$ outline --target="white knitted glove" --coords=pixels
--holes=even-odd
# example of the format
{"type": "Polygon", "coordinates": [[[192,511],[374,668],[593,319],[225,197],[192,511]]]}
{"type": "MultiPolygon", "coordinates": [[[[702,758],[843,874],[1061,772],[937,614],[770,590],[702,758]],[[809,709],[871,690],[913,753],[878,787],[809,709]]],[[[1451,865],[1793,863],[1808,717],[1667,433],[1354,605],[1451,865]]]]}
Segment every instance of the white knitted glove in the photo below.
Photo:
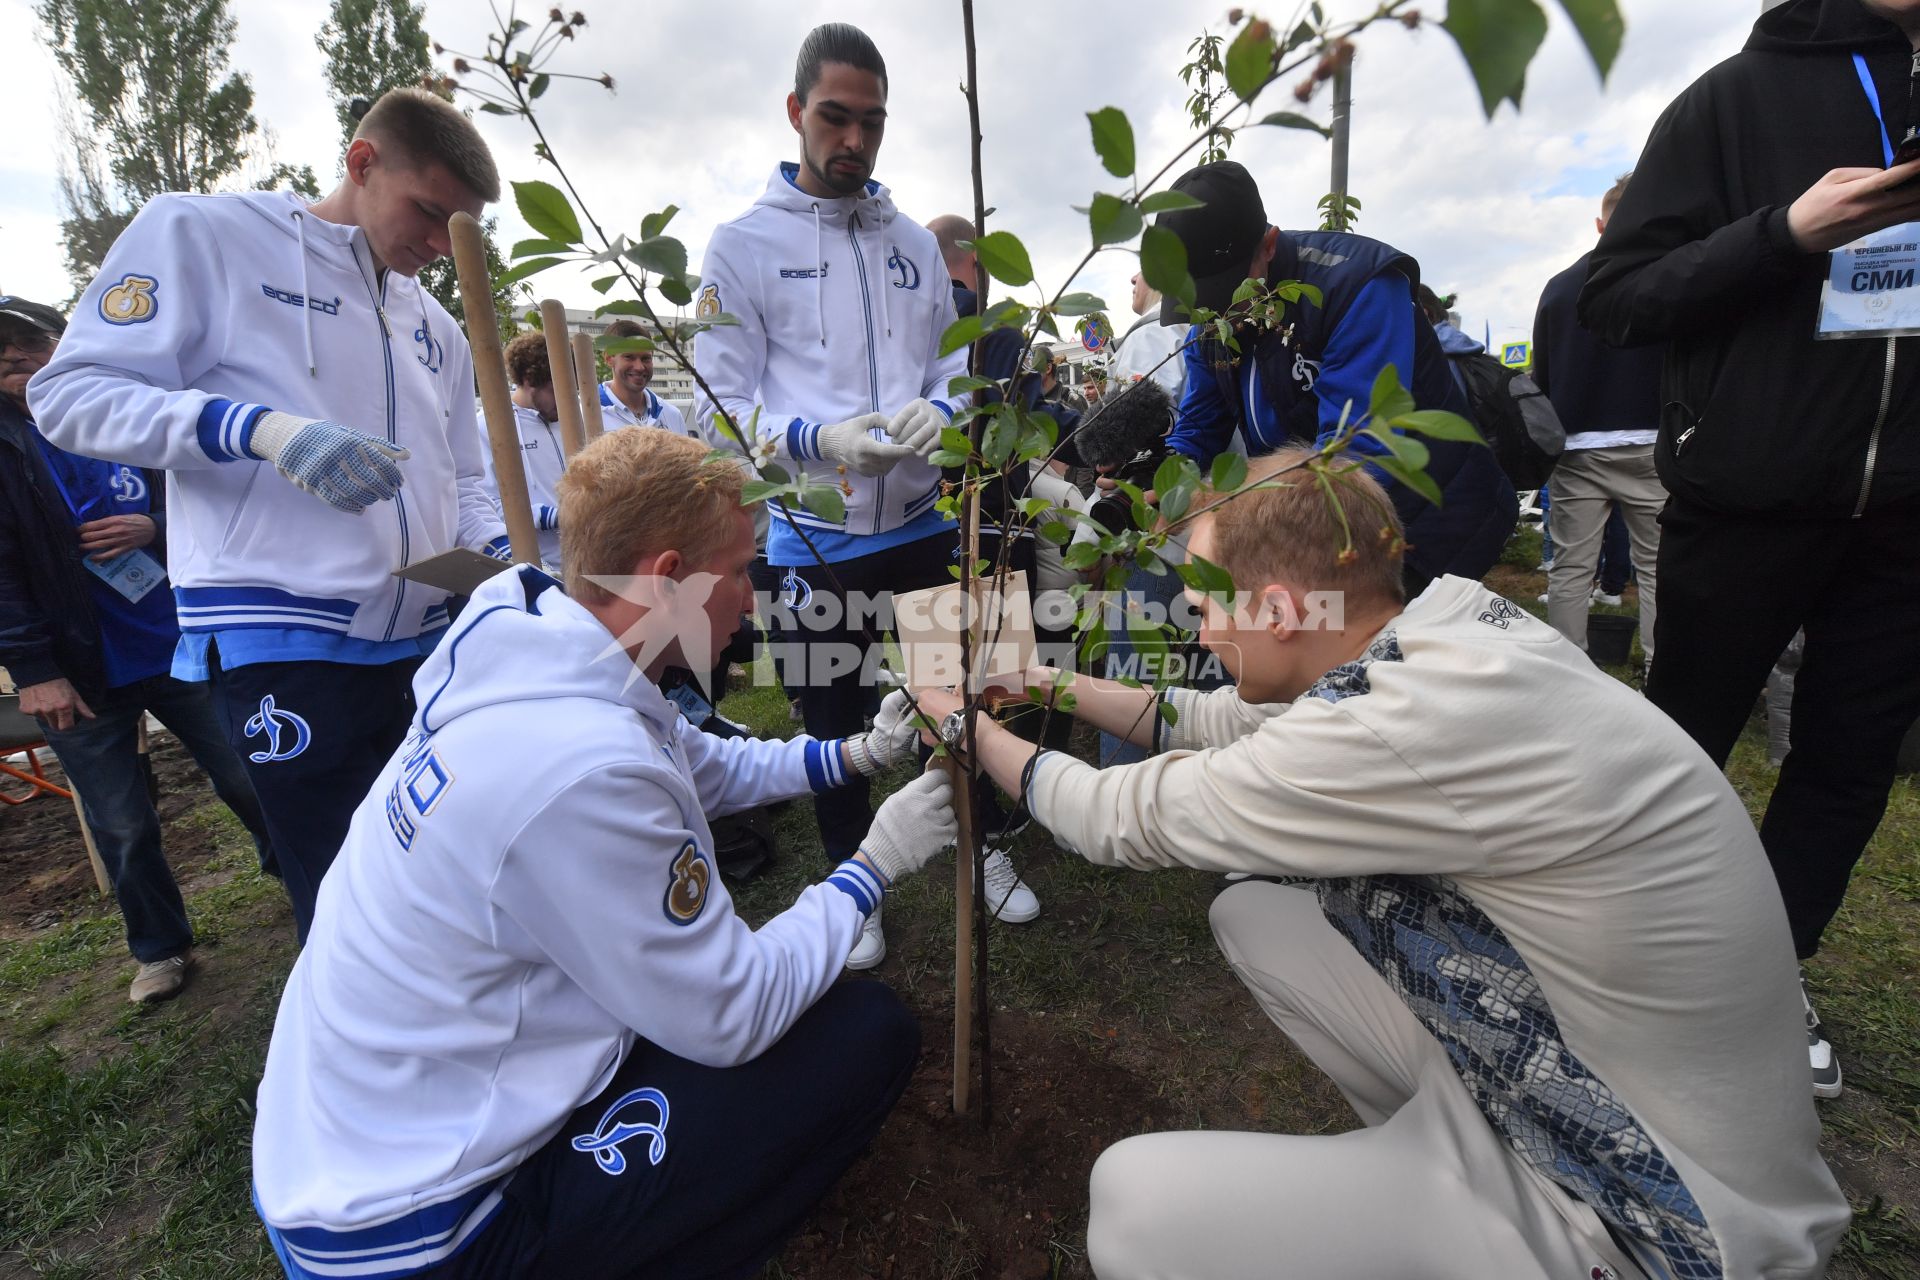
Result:
{"type": "Polygon", "coordinates": [[[875,438],[870,432],[887,427],[887,420],[882,414],[872,413],[819,428],[816,437],[818,451],[823,459],[845,465],[849,470],[865,476],[877,476],[890,472],[900,461],[916,455],[914,450],[875,438]]]}
{"type": "Polygon", "coordinates": [[[941,430],[948,425],[948,418],[928,400],[921,398],[913,401],[893,416],[887,427],[889,436],[898,444],[912,450],[925,459],[938,450],[941,430]]]}
{"type": "Polygon", "coordinates": [[[274,464],[292,483],[342,511],[359,515],[369,505],[393,498],[404,482],[398,463],[410,457],[408,450],[375,436],[336,423],[269,411],[253,426],[245,448],[255,456],[274,464]]]}
{"type": "Polygon", "coordinates": [[[917,754],[918,731],[914,725],[906,691],[896,689],[883,700],[874,720],[872,730],[845,740],[850,764],[862,775],[870,775],[917,754]]]}
{"type": "Polygon", "coordinates": [[[944,767],[936,767],[895,792],[880,806],[860,849],[891,885],[904,876],[918,870],[957,839],[957,821],[953,809],[952,781],[944,767]]]}

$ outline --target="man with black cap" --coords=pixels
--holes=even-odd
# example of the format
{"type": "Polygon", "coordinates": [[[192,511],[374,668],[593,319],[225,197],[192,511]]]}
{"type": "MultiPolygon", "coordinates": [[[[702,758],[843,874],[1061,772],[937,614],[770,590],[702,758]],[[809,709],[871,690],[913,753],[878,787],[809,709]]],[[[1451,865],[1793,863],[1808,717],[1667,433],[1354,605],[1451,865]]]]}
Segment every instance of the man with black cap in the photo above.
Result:
{"type": "MultiPolygon", "coordinates": [[[[1231,314],[1235,290],[1249,277],[1269,285],[1295,280],[1314,287],[1319,295],[1288,304],[1278,330],[1242,330],[1237,354],[1215,338],[1191,343],[1185,351],[1186,389],[1167,445],[1207,468],[1240,431],[1250,455],[1261,456],[1289,444],[1322,441],[1367,409],[1374,381],[1391,364],[1419,408],[1471,415],[1433,332],[1416,311],[1419,266],[1411,257],[1381,242],[1347,233],[1281,230],[1268,225],[1258,187],[1243,165],[1225,160],[1191,169],[1172,186],[1202,204],[1160,215],[1156,224],[1174,232],[1185,247],[1199,307],[1231,314]]],[[[1431,455],[1426,471],[1444,495],[1437,506],[1385,474],[1378,474],[1405,525],[1409,544],[1404,573],[1410,594],[1441,574],[1477,578],[1495,563],[1517,519],[1516,493],[1488,449],[1470,444],[1426,439],[1431,455]]],[[[1186,304],[1170,296],[1162,302],[1162,325],[1190,324],[1186,304]]],[[[1382,447],[1363,437],[1352,446],[1357,454],[1380,454],[1382,447]]]]}
{"type": "Polygon", "coordinates": [[[173,732],[208,772],[217,792],[254,835],[265,866],[270,860],[257,801],[238,760],[227,746],[204,685],[180,682],[168,674],[179,631],[165,569],[161,474],[68,453],[43,438],[26,406],[25,384],[49,361],[66,322],[51,306],[0,295],[0,660],[19,689],[21,710],[35,716],[77,792],[123,914],[130,950],[141,965],[128,994],[138,1004],[177,995],[190,971],[193,936],[178,886],[164,857],[158,816],[149,797],[136,746],[139,724],[149,712],[173,732]]]}

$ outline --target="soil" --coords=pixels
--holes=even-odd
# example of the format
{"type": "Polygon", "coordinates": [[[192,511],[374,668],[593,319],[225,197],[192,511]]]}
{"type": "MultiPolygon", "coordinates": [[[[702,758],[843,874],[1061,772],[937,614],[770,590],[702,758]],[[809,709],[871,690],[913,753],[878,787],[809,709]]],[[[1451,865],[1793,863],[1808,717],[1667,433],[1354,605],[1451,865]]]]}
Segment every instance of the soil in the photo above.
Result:
{"type": "MultiPolygon", "coordinates": [[[[72,803],[57,796],[41,792],[29,803],[0,807],[0,940],[17,940],[62,921],[95,911],[102,903],[72,803]]],[[[204,826],[177,821],[212,799],[210,785],[183,747],[167,733],[151,734],[151,760],[158,791],[166,856],[184,887],[215,854],[214,842],[204,826]]],[[[64,786],[67,779],[50,749],[37,752],[48,778],[64,786]]],[[[17,796],[23,787],[8,778],[6,793],[17,796]]]]}

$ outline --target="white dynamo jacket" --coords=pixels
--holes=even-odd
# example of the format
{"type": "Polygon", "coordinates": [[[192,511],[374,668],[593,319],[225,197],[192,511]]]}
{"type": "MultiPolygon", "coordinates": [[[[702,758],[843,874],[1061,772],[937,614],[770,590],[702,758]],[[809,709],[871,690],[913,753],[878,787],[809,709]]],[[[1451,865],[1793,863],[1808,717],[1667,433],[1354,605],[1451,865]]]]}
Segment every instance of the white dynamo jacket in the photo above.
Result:
{"type": "Polygon", "coordinates": [[[840,741],[721,739],[700,732],[616,649],[603,625],[530,565],[486,582],[414,678],[418,710],[407,737],[358,808],[319,895],[314,926],[283,993],[259,1094],[253,1142],[255,1193],[262,1215],[301,1274],[348,1275],[330,1263],[355,1256],[354,1275],[408,1274],[451,1253],[492,1214],[503,1178],[554,1135],[570,1112],[602,1091],[638,1035],[669,1052],[715,1068],[747,1062],[772,1046],[836,979],[881,888],[875,875],[849,862],[756,931],[738,917],[715,866],[709,819],[845,781],[840,741]]]}
{"type": "MultiPolygon", "coordinates": [[[[810,476],[838,481],[835,464],[820,460],[818,428],[874,411],[890,416],[921,397],[952,413],[965,400],[948,394],[949,379],[966,373],[966,348],[943,357],[937,353],[943,332],[956,318],[947,274],[932,233],[897,211],[886,187],[871,181],[859,195],[838,199],[814,198],[794,184],[797,165],[779,165],[758,200],[746,213],[716,228],[706,250],[696,316],[730,313],[741,322],[702,333],[696,342],[695,367],[744,432],[757,418],[757,439],[770,442],[788,470],[798,460],[810,476]]],[[[792,520],[805,529],[859,535],[889,532],[929,511],[939,495],[940,471],[917,457],[876,478],[849,473],[845,521],[835,524],[793,505],[792,520]]],[[[694,415],[703,435],[714,441],[724,434],[713,421],[715,403],[697,392],[694,415]]]]}
{"type": "Polygon", "coordinates": [[[371,641],[404,639],[446,624],[445,592],[391,577],[402,566],[460,546],[481,549],[505,530],[486,490],[469,345],[451,317],[416,281],[391,271],[377,280],[363,232],[314,217],[292,192],[161,196],[148,204],[115,243],[94,283],[85,291],[53,359],[28,386],[30,405],[45,436],[68,451],[169,470],[169,570],[187,632],[262,627],[311,630],[371,641]],[[241,430],[268,409],[337,422],[409,448],[398,497],[352,516],[295,487],[271,465],[240,453],[241,430]]]}

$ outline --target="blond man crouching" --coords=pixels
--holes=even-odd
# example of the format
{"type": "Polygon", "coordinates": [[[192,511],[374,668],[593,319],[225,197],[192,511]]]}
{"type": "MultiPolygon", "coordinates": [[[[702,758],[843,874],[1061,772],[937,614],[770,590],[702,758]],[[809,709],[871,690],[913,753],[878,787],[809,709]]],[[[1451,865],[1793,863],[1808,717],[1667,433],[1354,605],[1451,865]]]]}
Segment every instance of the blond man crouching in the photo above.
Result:
{"type": "Polygon", "coordinates": [[[895,703],[858,739],[722,740],[690,728],[654,684],[666,664],[701,667],[750,609],[754,532],[737,467],[706,462],[706,446],[662,431],[605,434],[573,460],[558,484],[567,590],[530,565],[503,572],[481,587],[414,681],[418,709],[406,738],[354,815],[348,838],[321,889],[313,930],[283,994],[261,1089],[254,1138],[255,1201],[288,1276],[753,1275],[865,1146],[903,1089],[918,1053],[917,1021],[883,984],[835,981],[866,919],[889,887],[951,841],[950,786],[940,772],[911,781],[882,806],[860,851],[756,931],[738,918],[715,868],[708,818],[825,788],[915,757],[914,734],[895,703]]]}
{"type": "MultiPolygon", "coordinates": [[[[1721,774],[1674,724],[1546,625],[1476,582],[1443,576],[1410,602],[1401,598],[1397,520],[1364,470],[1332,479],[1355,540],[1347,557],[1331,498],[1300,473],[1277,475],[1303,456],[1291,451],[1256,462],[1253,477],[1282,483],[1220,502],[1196,520],[1190,550],[1226,568],[1239,588],[1231,609],[1209,598],[1200,640],[1223,658],[1238,688],[1167,693],[1178,719],[1164,724],[1150,692],[1076,676],[1074,714],[1159,752],[1141,764],[1103,770],[1034,747],[982,717],[977,751],[986,770],[1027,804],[1061,844],[1096,863],[1145,869],[1185,866],[1266,877],[1229,887],[1211,909],[1215,934],[1230,963],[1269,1017],[1340,1086],[1365,1127],[1336,1137],[1219,1132],[1150,1134],[1106,1151],[1092,1172],[1088,1255],[1100,1277],[1443,1277],[1818,1276],[1848,1221],[1848,1206],[1818,1152],[1793,951],[1778,893],[1746,811],[1721,774]]],[[[946,718],[958,701],[933,693],[922,706],[946,718]]]]}

